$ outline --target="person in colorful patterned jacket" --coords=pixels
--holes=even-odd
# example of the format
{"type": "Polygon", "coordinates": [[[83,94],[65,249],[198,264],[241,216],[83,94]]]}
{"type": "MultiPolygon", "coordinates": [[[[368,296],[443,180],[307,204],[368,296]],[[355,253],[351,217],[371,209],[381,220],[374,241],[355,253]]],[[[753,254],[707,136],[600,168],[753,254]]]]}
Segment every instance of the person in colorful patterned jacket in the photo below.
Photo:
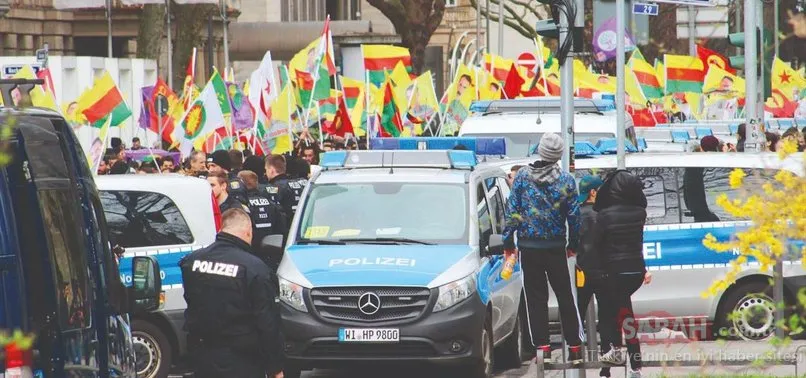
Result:
{"type": "Polygon", "coordinates": [[[548,362],[551,358],[551,347],[549,342],[548,299],[547,281],[551,284],[558,301],[564,338],[569,346],[569,361],[576,364],[583,362],[581,322],[572,290],[567,259],[572,256],[578,243],[580,224],[580,209],[576,184],[572,175],[563,171],[557,163],[563,155],[563,141],[558,134],[547,133],[542,136],[538,148],[539,160],[521,168],[515,176],[507,205],[507,222],[504,232],[505,253],[507,258],[513,254],[519,254],[523,275],[528,323],[533,344],[548,362]],[[514,240],[516,233],[518,241],[517,246],[520,252],[516,251],[514,240]],[[566,238],[566,227],[569,234],[566,238]]]}

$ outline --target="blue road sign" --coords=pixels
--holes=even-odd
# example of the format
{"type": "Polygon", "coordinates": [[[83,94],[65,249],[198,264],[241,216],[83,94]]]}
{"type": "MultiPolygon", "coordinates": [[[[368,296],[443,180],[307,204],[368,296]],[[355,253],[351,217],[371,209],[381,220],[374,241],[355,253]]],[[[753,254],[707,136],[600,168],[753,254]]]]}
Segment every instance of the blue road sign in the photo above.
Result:
{"type": "Polygon", "coordinates": [[[667,3],[684,5],[699,6],[716,6],[715,2],[712,0],[652,0],[660,3],[667,3]]]}
{"type": "MultiPolygon", "coordinates": [[[[3,73],[5,77],[16,75],[25,65],[23,64],[12,64],[8,65],[3,65],[3,73]]],[[[41,65],[37,64],[31,64],[31,66],[36,74],[42,69],[41,65]]]]}
{"type": "Polygon", "coordinates": [[[657,16],[659,11],[659,5],[657,4],[637,3],[633,3],[633,13],[635,14],[642,15],[657,16]]]}

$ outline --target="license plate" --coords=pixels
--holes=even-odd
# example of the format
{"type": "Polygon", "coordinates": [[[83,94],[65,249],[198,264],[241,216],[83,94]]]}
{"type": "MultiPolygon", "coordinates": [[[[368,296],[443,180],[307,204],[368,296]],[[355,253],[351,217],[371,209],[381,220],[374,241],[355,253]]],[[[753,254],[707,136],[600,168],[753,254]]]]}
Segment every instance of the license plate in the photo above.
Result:
{"type": "Polygon", "coordinates": [[[399,342],[399,329],[382,329],[360,328],[340,328],[338,337],[340,342],[377,342],[382,343],[399,342]]]}

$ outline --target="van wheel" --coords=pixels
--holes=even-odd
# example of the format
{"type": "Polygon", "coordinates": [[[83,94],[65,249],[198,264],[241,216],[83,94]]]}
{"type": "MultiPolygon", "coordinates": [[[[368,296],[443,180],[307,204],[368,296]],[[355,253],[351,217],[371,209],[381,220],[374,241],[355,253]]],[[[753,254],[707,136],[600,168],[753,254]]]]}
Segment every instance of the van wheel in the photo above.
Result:
{"type": "Polygon", "coordinates": [[[525,322],[523,318],[523,313],[519,311],[513,331],[510,335],[499,348],[497,356],[501,357],[496,359],[502,368],[517,368],[521,366],[522,362],[530,358],[530,350],[526,346],[526,340],[524,332],[524,328],[525,322]]]}
{"type": "Polygon", "coordinates": [[[474,363],[467,376],[471,378],[492,378],[495,364],[494,351],[494,345],[491,321],[489,314],[488,313],[480,339],[481,347],[481,360],[474,363]]]}
{"type": "Polygon", "coordinates": [[[132,324],[132,336],[136,358],[135,363],[138,378],[163,378],[168,376],[172,361],[172,349],[167,337],[158,327],[146,321],[140,320],[134,320],[132,324]]]}
{"type": "Polygon", "coordinates": [[[772,286],[759,282],[749,282],[729,291],[717,314],[717,324],[719,325],[716,336],[720,338],[749,340],[753,341],[766,339],[772,336],[776,329],[774,318],[775,304],[772,298],[772,286]]]}

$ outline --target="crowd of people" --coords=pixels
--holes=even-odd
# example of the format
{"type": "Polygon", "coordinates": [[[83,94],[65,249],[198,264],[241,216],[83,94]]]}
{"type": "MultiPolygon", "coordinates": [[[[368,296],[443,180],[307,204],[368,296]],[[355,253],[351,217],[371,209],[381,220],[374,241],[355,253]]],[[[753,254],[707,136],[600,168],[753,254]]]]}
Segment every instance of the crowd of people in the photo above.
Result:
{"type": "MultiPolygon", "coordinates": [[[[737,131],[737,142],[735,145],[731,143],[725,142],[712,135],[703,137],[698,145],[694,145],[693,152],[745,152],[745,146],[748,142],[747,135],[746,124],[740,124],[737,131]]],[[[806,126],[801,130],[794,126],[787,129],[781,134],[771,131],[764,132],[765,143],[762,147],[762,151],[771,152],[775,152],[779,151],[786,140],[791,140],[798,145],[798,151],[802,152],[806,150],[806,126]]]]}

